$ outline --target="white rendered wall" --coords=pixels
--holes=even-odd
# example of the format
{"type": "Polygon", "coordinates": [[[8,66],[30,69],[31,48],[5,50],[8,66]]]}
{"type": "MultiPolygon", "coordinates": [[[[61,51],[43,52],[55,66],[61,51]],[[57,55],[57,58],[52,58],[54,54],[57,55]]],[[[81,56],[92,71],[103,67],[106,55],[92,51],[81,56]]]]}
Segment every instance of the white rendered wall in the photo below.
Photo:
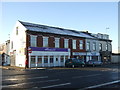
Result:
{"type": "Polygon", "coordinates": [[[19,64],[22,64],[23,68],[25,64],[25,56],[26,58],[25,54],[26,42],[26,32],[25,34],[26,28],[19,22],[17,22],[14,28],[12,34],[11,32],[10,41],[10,52],[14,52],[12,51],[16,50],[16,60],[15,58],[16,62],[15,60],[16,64],[15,62],[16,65],[14,66],[19,66],[19,64]],[[16,27],[18,27],[18,35],[16,35],[16,27]],[[11,41],[13,41],[13,49],[11,49],[11,41]]]}
{"type": "Polygon", "coordinates": [[[99,52],[99,41],[98,40],[90,39],[86,39],[86,50],[87,48],[87,42],[90,42],[90,52],[93,52],[93,43],[95,42],[96,44],[96,50],[94,52],[99,52]]]}

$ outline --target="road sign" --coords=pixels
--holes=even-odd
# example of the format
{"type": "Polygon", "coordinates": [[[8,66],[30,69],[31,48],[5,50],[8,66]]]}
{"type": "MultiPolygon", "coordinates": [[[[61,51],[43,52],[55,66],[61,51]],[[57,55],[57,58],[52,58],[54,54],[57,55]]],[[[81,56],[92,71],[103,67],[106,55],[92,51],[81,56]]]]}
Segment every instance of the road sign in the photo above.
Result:
{"type": "Polygon", "coordinates": [[[30,48],[28,48],[28,53],[32,53],[32,49],[30,48]]]}

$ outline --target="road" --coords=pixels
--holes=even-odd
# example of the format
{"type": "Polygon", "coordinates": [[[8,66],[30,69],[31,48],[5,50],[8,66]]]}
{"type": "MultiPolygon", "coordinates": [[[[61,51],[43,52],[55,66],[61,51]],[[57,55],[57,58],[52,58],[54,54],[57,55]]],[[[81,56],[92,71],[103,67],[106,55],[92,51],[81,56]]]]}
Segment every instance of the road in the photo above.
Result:
{"type": "Polygon", "coordinates": [[[22,70],[9,70],[3,69],[2,82],[2,86],[3,90],[6,89],[10,88],[17,89],[23,89],[34,90],[39,89],[37,90],[48,88],[46,89],[51,89],[62,88],[71,89],[71,88],[75,90],[77,89],[79,90],[83,90],[95,88],[120,88],[120,71],[118,65],[106,65],[108,66],[97,67],[93,67],[75,68],[51,68],[42,70],[40,69],[22,70]]]}

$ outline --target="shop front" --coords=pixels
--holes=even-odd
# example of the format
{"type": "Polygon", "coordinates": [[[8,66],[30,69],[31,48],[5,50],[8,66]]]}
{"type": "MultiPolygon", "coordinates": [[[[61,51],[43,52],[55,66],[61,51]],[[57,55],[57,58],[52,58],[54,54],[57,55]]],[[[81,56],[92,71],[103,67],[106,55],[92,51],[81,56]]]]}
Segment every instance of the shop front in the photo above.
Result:
{"type": "Polygon", "coordinates": [[[54,48],[40,47],[28,47],[30,48],[32,52],[30,53],[29,54],[29,68],[34,67],[53,67],[60,66],[64,66],[65,62],[66,59],[70,58],[70,50],[69,49],[59,48],[54,48]]]}
{"type": "Polygon", "coordinates": [[[78,58],[81,59],[82,59],[86,62],[90,60],[98,60],[99,61],[100,60],[100,56],[99,52],[73,52],[73,55],[78,58]]]}
{"type": "Polygon", "coordinates": [[[100,53],[101,59],[103,63],[110,63],[111,61],[111,57],[112,53],[109,51],[101,51],[100,53]]]}
{"type": "Polygon", "coordinates": [[[74,59],[75,58],[81,59],[85,61],[86,61],[86,52],[73,52],[74,59]]]}
{"type": "Polygon", "coordinates": [[[86,55],[86,61],[93,60],[101,61],[100,60],[100,53],[98,52],[87,52],[86,55]]]}

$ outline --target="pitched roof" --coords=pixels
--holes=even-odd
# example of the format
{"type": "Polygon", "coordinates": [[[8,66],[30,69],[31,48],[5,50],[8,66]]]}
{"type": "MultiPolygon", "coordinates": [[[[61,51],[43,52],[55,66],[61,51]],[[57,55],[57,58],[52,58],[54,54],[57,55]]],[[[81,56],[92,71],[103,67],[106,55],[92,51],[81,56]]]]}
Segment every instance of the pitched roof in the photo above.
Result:
{"type": "Polygon", "coordinates": [[[80,37],[89,38],[95,38],[91,36],[86,34],[79,31],[78,31],[67,29],[56,27],[49,26],[45,25],[37,24],[27,22],[19,21],[27,30],[32,31],[41,32],[50,33],[63,35],[67,35],[80,37]]]}

